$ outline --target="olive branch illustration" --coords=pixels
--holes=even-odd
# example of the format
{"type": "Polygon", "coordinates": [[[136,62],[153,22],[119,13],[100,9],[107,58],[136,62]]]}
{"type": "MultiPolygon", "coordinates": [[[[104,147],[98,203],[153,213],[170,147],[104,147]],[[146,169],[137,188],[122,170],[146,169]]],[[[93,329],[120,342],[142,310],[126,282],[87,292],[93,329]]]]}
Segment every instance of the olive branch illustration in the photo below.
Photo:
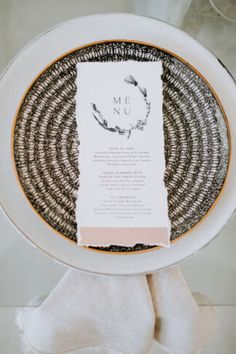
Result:
{"type": "Polygon", "coordinates": [[[114,127],[109,126],[107,120],[105,119],[95,103],[91,103],[93,116],[100,126],[101,126],[105,129],[111,132],[116,132],[121,135],[127,135],[127,138],[130,138],[132,131],[136,129],[141,130],[143,130],[145,125],[147,125],[148,116],[149,116],[151,108],[151,104],[148,100],[147,95],[147,89],[140,86],[137,80],[131,75],[128,75],[124,80],[127,84],[134,85],[132,86],[137,87],[143,98],[146,106],[146,114],[144,120],[138,119],[136,124],[134,125],[130,123],[130,128],[123,128],[117,125],[114,127]]]}

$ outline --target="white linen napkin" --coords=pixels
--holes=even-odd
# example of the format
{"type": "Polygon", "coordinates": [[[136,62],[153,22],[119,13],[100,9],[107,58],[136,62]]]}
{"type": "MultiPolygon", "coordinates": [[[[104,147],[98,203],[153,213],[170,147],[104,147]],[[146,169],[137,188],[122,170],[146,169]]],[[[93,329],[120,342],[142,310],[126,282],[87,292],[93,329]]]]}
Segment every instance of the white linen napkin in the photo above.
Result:
{"type": "Polygon", "coordinates": [[[22,334],[22,342],[23,352],[36,354],[40,353],[55,354],[76,354],[87,348],[90,354],[97,352],[115,354],[121,353],[130,354],[147,354],[152,343],[155,324],[155,337],[169,354],[187,354],[204,347],[212,335],[214,326],[214,313],[207,308],[199,309],[178,268],[175,268],[148,276],[148,282],[145,275],[129,276],[111,276],[93,275],[71,270],[66,273],[55,288],[40,306],[23,311],[17,318],[17,322],[22,334]]]}
{"type": "MultiPolygon", "coordinates": [[[[168,353],[175,354],[189,354],[205,347],[215,331],[215,312],[213,306],[205,306],[199,307],[196,302],[185,281],[179,267],[169,269],[148,276],[149,285],[152,296],[154,309],[156,316],[155,335],[155,339],[165,348],[168,353]]],[[[205,303],[209,303],[209,300],[201,294],[201,298],[205,300],[205,303]]]]}
{"type": "Polygon", "coordinates": [[[24,348],[27,353],[77,353],[82,348],[89,348],[100,349],[102,353],[115,353],[138,354],[147,353],[153,338],[154,328],[154,314],[151,297],[145,276],[100,276],[69,270],[43,303],[37,308],[27,313],[22,324],[24,348]]]}

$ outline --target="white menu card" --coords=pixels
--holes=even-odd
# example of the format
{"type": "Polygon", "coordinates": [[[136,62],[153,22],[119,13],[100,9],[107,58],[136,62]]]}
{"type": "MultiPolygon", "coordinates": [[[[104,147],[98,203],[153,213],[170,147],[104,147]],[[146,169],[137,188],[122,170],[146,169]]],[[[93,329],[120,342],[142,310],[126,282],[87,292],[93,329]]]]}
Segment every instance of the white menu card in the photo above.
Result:
{"type": "Polygon", "coordinates": [[[165,167],[163,122],[162,107],[162,64],[158,62],[147,62],[126,61],[122,62],[85,62],[77,64],[77,73],[76,116],[79,141],[79,180],[80,184],[78,192],[76,214],[78,229],[78,244],[89,246],[106,246],[113,245],[132,246],[138,243],[153,245],[169,246],[170,232],[170,224],[168,216],[167,191],[163,182],[165,167]]]}

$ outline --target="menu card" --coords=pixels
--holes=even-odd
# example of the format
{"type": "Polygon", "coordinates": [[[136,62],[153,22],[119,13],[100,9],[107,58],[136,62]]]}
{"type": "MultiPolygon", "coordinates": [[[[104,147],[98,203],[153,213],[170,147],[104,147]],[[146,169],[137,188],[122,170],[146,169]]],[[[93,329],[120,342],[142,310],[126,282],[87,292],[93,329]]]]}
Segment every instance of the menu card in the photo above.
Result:
{"type": "Polygon", "coordinates": [[[126,61],[122,62],[85,62],[77,64],[77,73],[76,116],[79,141],[79,187],[77,201],[76,214],[78,229],[78,245],[95,246],[106,246],[113,245],[132,246],[138,243],[153,245],[169,246],[170,234],[170,223],[168,217],[167,192],[163,180],[165,168],[163,120],[162,107],[162,62],[147,62],[126,61]]]}

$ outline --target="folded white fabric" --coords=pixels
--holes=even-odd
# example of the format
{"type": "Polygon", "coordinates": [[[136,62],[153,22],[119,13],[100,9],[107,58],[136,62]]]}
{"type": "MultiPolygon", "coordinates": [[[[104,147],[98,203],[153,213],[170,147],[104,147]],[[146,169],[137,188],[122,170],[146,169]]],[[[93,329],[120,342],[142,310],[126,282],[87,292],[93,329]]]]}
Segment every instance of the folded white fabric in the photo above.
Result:
{"type": "Polygon", "coordinates": [[[199,307],[196,302],[185,281],[179,268],[168,269],[148,276],[148,280],[153,301],[153,304],[156,316],[155,335],[156,340],[165,348],[168,353],[175,354],[189,354],[205,347],[213,335],[215,327],[215,313],[213,307],[205,306],[199,307]]]}
{"type": "Polygon", "coordinates": [[[94,352],[98,349],[102,353],[146,354],[152,342],[154,330],[154,314],[151,297],[145,276],[98,276],[76,271],[68,271],[44,302],[37,308],[27,313],[21,326],[23,330],[23,340],[25,351],[29,353],[78,353],[81,348],[94,348],[94,352]]]}
{"type": "Polygon", "coordinates": [[[213,331],[214,325],[214,315],[209,309],[204,307],[199,309],[178,268],[174,268],[148,276],[148,283],[145,275],[135,276],[110,276],[92,275],[77,271],[68,271],[55,288],[42,304],[34,309],[27,310],[18,317],[18,324],[22,332],[23,351],[27,353],[70,354],[84,353],[84,349],[88,348],[90,353],[116,354],[120,353],[131,354],[148,354],[154,335],[154,325],[156,320],[155,337],[168,353],[175,354],[188,354],[203,347],[208,341],[213,331]]]}

